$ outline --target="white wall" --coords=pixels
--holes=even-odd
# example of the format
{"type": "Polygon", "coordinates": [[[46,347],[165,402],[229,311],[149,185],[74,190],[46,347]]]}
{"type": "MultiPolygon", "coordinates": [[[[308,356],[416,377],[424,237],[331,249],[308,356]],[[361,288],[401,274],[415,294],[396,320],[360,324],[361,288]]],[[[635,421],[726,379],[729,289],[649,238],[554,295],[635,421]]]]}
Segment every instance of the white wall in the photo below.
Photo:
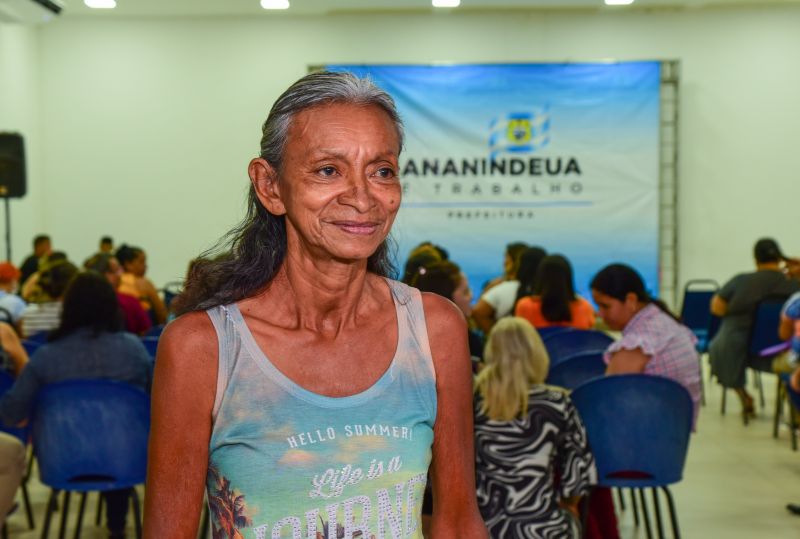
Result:
{"type": "MultiPolygon", "coordinates": [[[[39,77],[38,33],[34,28],[0,22],[0,131],[21,133],[24,137],[27,162],[28,190],[26,198],[10,200],[12,258],[19,264],[23,257],[30,253],[32,236],[45,229],[41,208],[41,201],[44,191],[41,180],[42,160],[39,143],[40,139],[40,117],[38,113],[40,84],[39,77]]],[[[6,260],[5,223],[5,210],[0,206],[0,231],[0,260],[6,260]]]]}
{"type": "Polygon", "coordinates": [[[800,114],[797,97],[800,80],[800,7],[659,12],[544,13],[338,16],[305,18],[263,17],[249,19],[143,20],[62,19],[41,28],[41,111],[43,126],[42,174],[35,178],[46,195],[41,202],[42,224],[76,260],[91,253],[99,236],[106,233],[144,247],[149,252],[152,277],[160,284],[182,275],[187,260],[229,228],[240,217],[246,185],[246,163],[257,152],[260,125],[275,97],[310,66],[327,63],[378,63],[580,61],[607,59],[678,59],[682,61],[679,232],[680,279],[712,277],[722,280],[751,265],[750,248],[759,235],[775,235],[788,252],[800,254],[800,236],[794,233],[798,173],[794,169],[800,114]]]}

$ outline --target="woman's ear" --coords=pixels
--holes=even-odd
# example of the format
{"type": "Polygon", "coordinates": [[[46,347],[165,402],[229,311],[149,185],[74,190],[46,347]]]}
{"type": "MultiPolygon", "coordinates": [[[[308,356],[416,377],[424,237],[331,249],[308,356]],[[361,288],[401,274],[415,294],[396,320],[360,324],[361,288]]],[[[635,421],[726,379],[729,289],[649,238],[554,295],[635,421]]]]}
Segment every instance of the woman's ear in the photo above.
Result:
{"type": "Polygon", "coordinates": [[[638,296],[633,292],[628,292],[625,297],[625,306],[630,310],[635,311],[639,301],[638,296]]]}
{"type": "Polygon", "coordinates": [[[256,195],[261,203],[268,211],[274,215],[283,215],[287,212],[280,193],[277,170],[263,158],[255,158],[250,163],[248,167],[248,173],[255,191],[256,195]]]}

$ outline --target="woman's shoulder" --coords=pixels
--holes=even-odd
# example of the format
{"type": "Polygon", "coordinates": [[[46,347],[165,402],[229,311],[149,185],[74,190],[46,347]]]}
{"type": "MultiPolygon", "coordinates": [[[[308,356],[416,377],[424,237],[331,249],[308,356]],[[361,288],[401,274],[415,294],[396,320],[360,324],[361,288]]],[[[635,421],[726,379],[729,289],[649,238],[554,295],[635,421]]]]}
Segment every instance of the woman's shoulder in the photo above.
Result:
{"type": "Polygon", "coordinates": [[[571,402],[567,390],[563,388],[546,384],[535,384],[529,391],[528,395],[529,401],[529,406],[539,403],[560,406],[566,406],[571,402]]]}

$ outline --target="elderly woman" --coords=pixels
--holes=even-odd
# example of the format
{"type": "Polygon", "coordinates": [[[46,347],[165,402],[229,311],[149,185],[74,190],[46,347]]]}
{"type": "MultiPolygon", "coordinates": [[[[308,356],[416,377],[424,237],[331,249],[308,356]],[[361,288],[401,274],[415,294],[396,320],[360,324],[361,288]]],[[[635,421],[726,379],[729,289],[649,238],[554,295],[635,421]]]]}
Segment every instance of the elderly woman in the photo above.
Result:
{"type": "Polygon", "coordinates": [[[182,315],[167,327],[160,342],[153,392],[153,413],[144,535],[161,538],[195,538],[204,494],[207,490],[214,536],[226,537],[362,537],[421,537],[420,508],[429,462],[436,501],[431,531],[436,538],[487,536],[475,502],[469,362],[464,315],[438,295],[421,293],[385,277],[390,269],[386,240],[401,202],[398,161],[402,143],[401,126],[391,97],[367,81],[342,73],[319,72],[300,79],[277,100],[264,124],[260,156],[250,162],[250,204],[246,221],[235,230],[230,257],[198,266],[193,272],[175,308],[182,315]]]}

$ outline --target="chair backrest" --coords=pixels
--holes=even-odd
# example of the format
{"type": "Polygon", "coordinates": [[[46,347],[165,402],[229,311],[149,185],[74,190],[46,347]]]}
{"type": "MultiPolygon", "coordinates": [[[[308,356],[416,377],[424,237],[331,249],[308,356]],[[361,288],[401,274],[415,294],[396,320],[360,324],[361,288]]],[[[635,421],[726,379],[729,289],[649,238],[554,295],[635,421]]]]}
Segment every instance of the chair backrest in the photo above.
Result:
{"type": "Polygon", "coordinates": [[[107,490],[130,487],[145,482],[150,411],[149,398],[145,392],[123,383],[104,380],[71,380],[45,386],[38,394],[32,421],[33,443],[42,482],[50,487],[62,490],[107,490]]]}
{"type": "Polygon", "coordinates": [[[602,352],[590,352],[567,357],[561,360],[550,369],[546,382],[548,384],[558,386],[569,389],[574,389],[580,385],[590,380],[605,376],[606,366],[604,361],[602,352]]]}
{"type": "Polygon", "coordinates": [[[31,341],[38,344],[42,344],[46,343],[49,333],[48,331],[40,331],[30,335],[26,337],[26,340],[31,341]]]}
{"type": "Polygon", "coordinates": [[[570,331],[556,333],[549,337],[544,343],[550,357],[551,367],[560,361],[566,358],[580,353],[605,351],[609,345],[613,343],[613,339],[604,333],[599,331],[574,329],[570,331]]]}
{"type": "Polygon", "coordinates": [[[559,333],[571,331],[575,329],[567,326],[550,326],[548,327],[540,328],[536,328],[540,336],[543,341],[547,341],[551,337],[559,333]]]}
{"type": "Polygon", "coordinates": [[[164,329],[165,325],[163,324],[159,324],[153,326],[148,330],[144,333],[143,337],[154,337],[159,338],[162,333],[164,329]]]}
{"type": "Polygon", "coordinates": [[[639,374],[609,376],[589,381],[574,390],[571,397],[585,425],[590,445],[596,461],[599,481],[602,486],[642,487],[672,484],[681,480],[693,419],[693,405],[689,392],[679,383],[664,377],[639,374]]]}
{"type": "MultiPolygon", "coordinates": [[[[16,437],[21,440],[23,444],[27,444],[29,436],[29,427],[13,427],[7,426],[0,422],[0,432],[4,432],[16,437]]],[[[11,375],[3,371],[0,371],[0,396],[7,392],[14,384],[15,380],[11,375]]]]}
{"type": "Polygon", "coordinates": [[[21,341],[21,343],[26,352],[29,357],[33,355],[38,349],[42,344],[42,343],[29,340],[26,339],[21,341]]]}
{"type": "Polygon", "coordinates": [[[5,308],[4,307],[0,307],[0,322],[5,322],[11,324],[13,324],[13,317],[11,313],[5,308]]]}
{"type": "Polygon", "coordinates": [[[749,356],[757,358],[762,350],[781,343],[778,333],[781,309],[788,297],[784,295],[778,295],[765,298],[756,305],[749,339],[748,350],[749,356]]]}
{"type": "Polygon", "coordinates": [[[152,358],[155,358],[157,350],[159,340],[159,336],[147,336],[140,338],[147,351],[152,358]]]}
{"type": "Polygon", "coordinates": [[[183,289],[184,283],[183,281],[172,281],[167,283],[161,291],[163,295],[165,306],[169,309],[171,303],[174,298],[181,293],[183,289]]]}

